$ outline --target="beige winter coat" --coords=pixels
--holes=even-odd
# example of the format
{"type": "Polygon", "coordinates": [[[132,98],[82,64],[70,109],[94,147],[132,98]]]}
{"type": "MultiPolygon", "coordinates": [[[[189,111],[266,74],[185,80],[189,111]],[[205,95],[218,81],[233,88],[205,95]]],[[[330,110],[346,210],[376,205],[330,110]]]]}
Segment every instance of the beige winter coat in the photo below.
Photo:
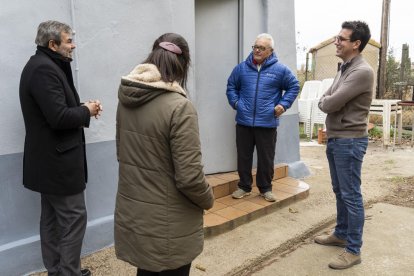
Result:
{"type": "Polygon", "coordinates": [[[203,246],[203,209],[211,209],[214,199],[212,190],[206,181],[201,162],[201,156],[197,113],[182,87],[177,83],[164,83],[158,70],[153,64],[140,64],[127,76],[122,78],[118,95],[119,101],[117,113],[116,143],[119,166],[119,180],[115,213],[115,250],[118,258],[140,268],[155,272],[177,268],[192,262],[195,257],[201,253],[203,246]]]}

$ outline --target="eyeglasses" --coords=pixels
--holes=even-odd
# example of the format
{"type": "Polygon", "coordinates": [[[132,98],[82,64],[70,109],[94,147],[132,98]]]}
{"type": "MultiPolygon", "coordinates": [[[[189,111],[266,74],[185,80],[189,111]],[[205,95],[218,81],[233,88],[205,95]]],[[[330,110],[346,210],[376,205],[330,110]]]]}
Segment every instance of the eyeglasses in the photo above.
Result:
{"type": "Polygon", "coordinates": [[[335,36],[334,39],[334,41],[339,41],[340,42],[347,41],[351,41],[351,39],[349,38],[345,38],[341,36],[335,36]]]}
{"type": "Polygon", "coordinates": [[[258,50],[260,52],[266,51],[265,50],[270,48],[271,47],[267,47],[254,45],[253,44],[252,49],[253,51],[258,50]]]}

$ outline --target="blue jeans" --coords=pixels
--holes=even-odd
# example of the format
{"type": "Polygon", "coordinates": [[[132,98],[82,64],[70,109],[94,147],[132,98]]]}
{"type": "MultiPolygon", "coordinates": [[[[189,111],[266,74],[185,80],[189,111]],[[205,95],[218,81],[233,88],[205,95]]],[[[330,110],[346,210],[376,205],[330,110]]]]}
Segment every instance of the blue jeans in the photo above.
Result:
{"type": "Polygon", "coordinates": [[[333,190],[336,196],[337,214],[337,224],[334,233],[336,237],[347,241],[347,245],[346,250],[351,253],[359,255],[362,244],[362,238],[364,222],[364,211],[363,200],[360,187],[361,185],[361,169],[363,160],[368,144],[368,137],[363,138],[332,138],[328,139],[326,153],[329,165],[333,190]]]}

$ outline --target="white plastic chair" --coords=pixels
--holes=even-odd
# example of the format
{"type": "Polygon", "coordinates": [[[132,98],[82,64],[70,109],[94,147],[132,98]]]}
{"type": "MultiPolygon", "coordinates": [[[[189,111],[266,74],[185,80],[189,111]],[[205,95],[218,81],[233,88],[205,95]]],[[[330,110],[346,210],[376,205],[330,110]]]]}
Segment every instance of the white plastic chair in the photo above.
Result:
{"type": "Polygon", "coordinates": [[[313,101],[312,106],[311,118],[310,127],[310,138],[312,141],[313,129],[315,124],[322,124],[324,129],[325,127],[326,113],[323,112],[319,109],[318,104],[320,98],[327,90],[332,84],[334,80],[333,78],[330,78],[322,80],[320,87],[315,100],[313,101]]]}
{"type": "Polygon", "coordinates": [[[304,84],[298,100],[299,118],[299,122],[304,124],[305,133],[309,138],[310,132],[311,116],[312,108],[313,103],[316,98],[318,92],[322,82],[317,80],[312,80],[310,81],[306,81],[304,84]]]}

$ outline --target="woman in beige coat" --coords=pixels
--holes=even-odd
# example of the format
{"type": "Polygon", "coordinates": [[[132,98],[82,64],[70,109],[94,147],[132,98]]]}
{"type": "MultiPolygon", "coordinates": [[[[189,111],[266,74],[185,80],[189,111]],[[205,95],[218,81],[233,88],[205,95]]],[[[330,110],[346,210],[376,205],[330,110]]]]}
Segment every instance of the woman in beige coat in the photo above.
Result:
{"type": "Polygon", "coordinates": [[[118,258],[138,267],[137,275],[189,275],[190,266],[195,257],[200,254],[203,248],[203,211],[212,207],[214,198],[211,188],[206,181],[201,162],[201,155],[197,113],[191,102],[187,98],[184,88],[186,84],[190,58],[188,45],[184,38],[176,34],[168,33],[159,37],[154,43],[152,51],[144,63],[136,66],[130,74],[122,78],[118,94],[119,101],[117,113],[116,143],[119,166],[119,180],[115,213],[115,250],[118,258]]]}

